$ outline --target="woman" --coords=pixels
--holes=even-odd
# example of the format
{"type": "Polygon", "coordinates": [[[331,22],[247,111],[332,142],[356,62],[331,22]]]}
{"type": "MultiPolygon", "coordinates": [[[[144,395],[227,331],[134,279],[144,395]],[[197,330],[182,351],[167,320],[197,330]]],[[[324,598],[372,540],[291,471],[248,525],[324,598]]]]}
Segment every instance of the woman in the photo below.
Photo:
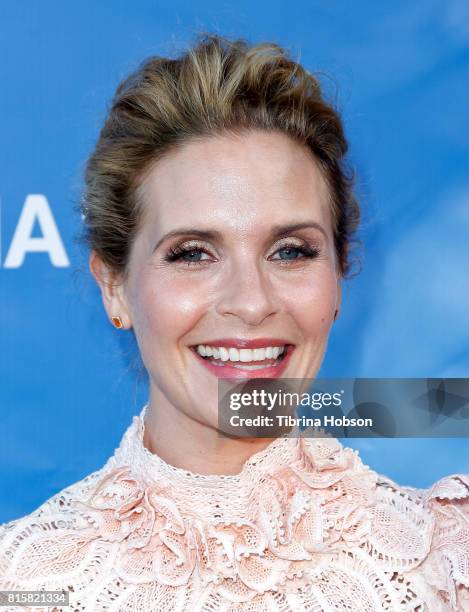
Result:
{"type": "Polygon", "coordinates": [[[100,287],[106,313],[117,328],[134,332],[150,381],[149,402],[129,426],[118,449],[100,469],[51,498],[30,515],[1,527],[0,586],[3,590],[67,590],[72,610],[201,611],[332,610],[469,610],[469,476],[448,476],[426,491],[401,487],[363,465],[357,454],[333,439],[284,436],[275,439],[222,436],[217,428],[218,379],[314,378],[322,362],[330,329],[340,309],[341,281],[350,270],[350,245],[360,215],[343,162],[347,147],[340,118],[323,100],[317,80],[275,44],[252,46],[207,35],[178,60],[151,58],[120,85],[87,170],[83,212],[90,249],[90,269],[100,287]]]}

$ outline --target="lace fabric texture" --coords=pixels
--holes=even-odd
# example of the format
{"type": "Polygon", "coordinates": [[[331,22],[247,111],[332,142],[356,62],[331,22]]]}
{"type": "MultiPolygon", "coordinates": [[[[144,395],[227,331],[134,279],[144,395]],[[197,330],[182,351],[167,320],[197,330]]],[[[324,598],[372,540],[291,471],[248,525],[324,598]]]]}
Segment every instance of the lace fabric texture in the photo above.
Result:
{"type": "MultiPolygon", "coordinates": [[[[70,590],[70,607],[38,607],[34,610],[113,611],[240,612],[419,611],[435,612],[469,610],[469,475],[451,475],[425,490],[401,487],[364,465],[355,451],[330,438],[280,438],[249,458],[238,475],[198,475],[169,465],[143,445],[145,407],[126,430],[119,447],[102,468],[53,496],[29,515],[0,526],[0,590],[70,590]]],[[[2,609],[14,611],[29,608],[13,606],[2,609]]]]}

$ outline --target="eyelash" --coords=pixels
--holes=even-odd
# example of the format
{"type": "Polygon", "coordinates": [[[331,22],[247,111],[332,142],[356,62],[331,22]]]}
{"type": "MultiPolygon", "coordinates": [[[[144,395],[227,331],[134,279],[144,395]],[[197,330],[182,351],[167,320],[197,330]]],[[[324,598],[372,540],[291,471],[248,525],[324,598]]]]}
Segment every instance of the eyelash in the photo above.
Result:
{"type": "MultiPolygon", "coordinates": [[[[201,252],[208,254],[206,250],[202,247],[197,245],[184,247],[182,246],[171,247],[165,257],[165,261],[172,263],[182,260],[183,256],[188,253],[201,252]]],[[[313,259],[320,255],[320,249],[315,246],[302,245],[300,246],[294,243],[286,243],[279,248],[274,254],[285,249],[294,249],[298,251],[302,254],[302,258],[313,259]]],[[[201,261],[183,261],[184,264],[188,266],[197,265],[202,265],[208,260],[203,260],[201,261]]],[[[301,258],[296,258],[292,260],[282,260],[278,259],[274,261],[280,261],[284,263],[293,262],[301,258]]]]}

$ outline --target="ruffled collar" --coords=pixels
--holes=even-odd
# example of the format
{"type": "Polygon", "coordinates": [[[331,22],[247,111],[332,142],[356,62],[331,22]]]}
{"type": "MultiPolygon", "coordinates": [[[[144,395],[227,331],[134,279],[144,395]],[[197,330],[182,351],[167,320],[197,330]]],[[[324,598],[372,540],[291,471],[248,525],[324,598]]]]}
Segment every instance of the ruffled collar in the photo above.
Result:
{"type": "Polygon", "coordinates": [[[80,518],[79,525],[85,538],[106,540],[119,546],[119,560],[114,569],[121,578],[134,583],[153,581],[173,586],[185,585],[194,575],[205,583],[214,582],[222,596],[232,601],[246,601],[258,593],[277,588],[287,580],[301,580],[301,563],[312,561],[323,554],[359,543],[370,530],[372,514],[370,508],[377,475],[361,462],[356,451],[344,447],[334,438],[278,438],[248,459],[239,474],[226,476],[195,474],[169,465],[143,446],[145,406],[126,431],[120,445],[103,470],[104,475],[87,498],[75,503],[80,518]]]}
{"type": "Polygon", "coordinates": [[[198,474],[169,464],[156,454],[149,451],[143,444],[145,425],[146,404],[138,416],[134,416],[132,423],[124,435],[120,445],[114,456],[114,465],[131,465],[133,474],[146,482],[153,482],[171,490],[171,498],[183,507],[190,508],[194,500],[204,501],[204,513],[207,517],[219,514],[242,515],[245,511],[247,499],[271,471],[296,462],[301,458],[301,447],[299,438],[295,436],[295,432],[273,440],[268,446],[252,455],[244,464],[240,472],[234,475],[208,475],[198,474]]]}

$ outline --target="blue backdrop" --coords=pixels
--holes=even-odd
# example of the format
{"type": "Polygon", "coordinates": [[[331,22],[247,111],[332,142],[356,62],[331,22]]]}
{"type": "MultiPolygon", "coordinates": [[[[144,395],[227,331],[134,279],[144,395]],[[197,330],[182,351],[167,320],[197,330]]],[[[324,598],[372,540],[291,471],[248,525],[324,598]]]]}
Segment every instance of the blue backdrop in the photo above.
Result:
{"type": "MultiPolygon", "coordinates": [[[[42,1],[2,2],[0,9],[0,173],[0,341],[0,523],[30,512],[49,496],[101,466],[117,446],[125,428],[146,401],[146,381],[133,366],[129,336],[112,328],[105,315],[98,290],[87,271],[87,259],[75,242],[81,219],[71,211],[80,197],[83,166],[95,140],[116,84],[148,54],[174,54],[192,42],[199,29],[255,41],[274,40],[284,45],[309,69],[320,73],[329,98],[335,101],[344,118],[364,214],[361,236],[365,246],[362,275],[344,284],[342,314],[333,329],[321,376],[469,377],[469,101],[469,4],[464,0],[377,3],[370,0],[358,3],[332,1],[256,2],[141,2],[107,1],[56,2],[42,1]],[[49,251],[44,253],[45,234],[49,251]]],[[[365,462],[403,484],[424,487],[445,474],[469,470],[469,442],[464,439],[353,440],[365,462]]]]}

